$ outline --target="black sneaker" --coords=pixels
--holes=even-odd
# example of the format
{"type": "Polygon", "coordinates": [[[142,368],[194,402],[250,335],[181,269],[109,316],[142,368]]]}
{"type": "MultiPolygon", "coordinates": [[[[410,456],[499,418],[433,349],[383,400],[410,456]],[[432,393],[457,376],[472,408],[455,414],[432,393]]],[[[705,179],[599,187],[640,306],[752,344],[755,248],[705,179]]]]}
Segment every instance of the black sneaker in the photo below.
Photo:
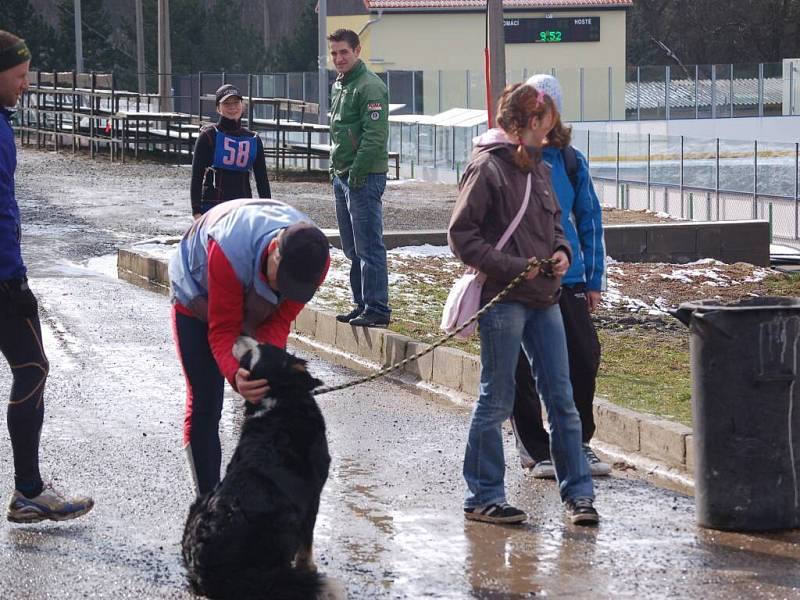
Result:
{"type": "Polygon", "coordinates": [[[340,314],[336,316],[336,320],[344,323],[348,323],[352,320],[360,315],[364,311],[363,307],[357,307],[346,314],[340,314]]]}
{"type": "Polygon", "coordinates": [[[464,515],[466,519],[470,520],[502,524],[521,523],[527,520],[528,516],[525,512],[506,503],[501,504],[492,504],[481,507],[469,508],[464,508],[464,515]]]}
{"type": "Polygon", "coordinates": [[[593,500],[589,498],[579,498],[574,500],[569,500],[565,503],[566,509],[573,524],[587,526],[599,523],[599,515],[593,506],[593,500]]]}
{"type": "Polygon", "coordinates": [[[364,313],[349,321],[349,324],[353,326],[380,328],[384,328],[388,327],[389,321],[389,317],[375,314],[364,313]]]}

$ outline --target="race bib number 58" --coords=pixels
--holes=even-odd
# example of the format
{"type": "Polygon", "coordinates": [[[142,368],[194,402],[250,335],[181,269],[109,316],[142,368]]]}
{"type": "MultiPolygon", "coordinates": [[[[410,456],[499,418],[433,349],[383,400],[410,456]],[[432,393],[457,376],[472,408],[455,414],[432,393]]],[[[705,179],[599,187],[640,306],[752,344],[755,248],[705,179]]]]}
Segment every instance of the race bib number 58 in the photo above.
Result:
{"type": "Polygon", "coordinates": [[[257,144],[255,136],[240,137],[228,135],[217,130],[216,137],[214,161],[213,166],[216,168],[239,171],[250,171],[255,160],[257,149],[257,144]]]}

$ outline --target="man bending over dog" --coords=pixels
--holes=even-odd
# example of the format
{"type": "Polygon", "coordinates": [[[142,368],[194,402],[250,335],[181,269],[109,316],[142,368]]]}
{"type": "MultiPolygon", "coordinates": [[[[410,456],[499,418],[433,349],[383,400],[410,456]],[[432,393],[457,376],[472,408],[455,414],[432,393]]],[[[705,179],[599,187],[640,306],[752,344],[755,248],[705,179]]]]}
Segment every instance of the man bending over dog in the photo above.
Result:
{"type": "Polygon", "coordinates": [[[187,395],[184,425],[184,443],[198,496],[212,490],[220,480],[221,448],[218,429],[223,401],[224,379],[253,406],[259,403],[268,391],[267,379],[249,380],[250,372],[241,367],[231,351],[238,336],[245,333],[259,342],[285,348],[292,322],[324,280],[330,262],[328,241],[323,233],[305,214],[279,201],[245,199],[225,202],[211,209],[193,224],[183,237],[169,265],[173,305],[173,330],[178,353],[187,382],[187,395]]]}

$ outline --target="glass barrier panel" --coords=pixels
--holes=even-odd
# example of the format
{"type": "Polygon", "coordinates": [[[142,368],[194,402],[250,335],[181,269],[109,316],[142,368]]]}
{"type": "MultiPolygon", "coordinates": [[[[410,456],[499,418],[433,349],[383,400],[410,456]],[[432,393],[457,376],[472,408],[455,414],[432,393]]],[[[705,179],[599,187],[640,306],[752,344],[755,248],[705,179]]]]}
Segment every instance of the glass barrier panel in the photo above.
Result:
{"type": "Polygon", "coordinates": [[[648,143],[648,136],[645,134],[622,134],[620,137],[620,150],[619,155],[620,172],[619,179],[628,182],[635,182],[646,183],[647,179],[648,143]]]}
{"type": "Polygon", "coordinates": [[[650,148],[650,171],[651,185],[658,184],[680,187],[681,177],[681,140],[680,136],[651,135],[650,148]]]}
{"type": "Polygon", "coordinates": [[[783,110],[783,65],[780,63],[767,63],[763,65],[764,81],[764,116],[777,116],[782,114],[783,110]]]}
{"type": "Polygon", "coordinates": [[[757,158],[758,174],[758,194],[795,199],[796,170],[796,145],[788,143],[758,142],[758,160],[757,158]]]}
{"type": "Polygon", "coordinates": [[[666,73],[665,67],[653,66],[640,67],[639,103],[641,108],[639,108],[642,120],[648,119],[662,119],[666,118],[666,85],[665,83],[666,73]]]}
{"type": "Polygon", "coordinates": [[[716,140],[685,137],[684,142],[684,157],[683,170],[684,186],[700,189],[714,190],[716,185],[716,140]]]}
{"type": "Polygon", "coordinates": [[[590,154],[589,162],[592,175],[599,178],[614,180],[616,179],[616,175],[617,137],[616,133],[610,133],[602,131],[588,131],[588,150],[590,154]]]}
{"type": "Polygon", "coordinates": [[[760,94],[759,69],[757,64],[733,65],[733,95],[734,117],[751,117],[759,115],[759,100],[760,94]]]}
{"type": "Polygon", "coordinates": [[[715,65],[716,82],[714,87],[716,110],[715,114],[716,118],[725,118],[733,116],[732,102],[734,93],[731,77],[732,66],[728,64],[715,65]]]}

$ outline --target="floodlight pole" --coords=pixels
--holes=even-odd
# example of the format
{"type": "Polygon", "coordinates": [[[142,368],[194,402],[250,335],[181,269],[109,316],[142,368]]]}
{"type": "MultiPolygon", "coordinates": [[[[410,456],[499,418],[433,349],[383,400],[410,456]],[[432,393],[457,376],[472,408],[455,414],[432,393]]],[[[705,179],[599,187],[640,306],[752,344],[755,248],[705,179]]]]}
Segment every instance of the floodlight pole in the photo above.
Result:
{"type": "Polygon", "coordinates": [[[82,19],[81,0],[74,0],[74,18],[75,40],[76,64],[76,71],[81,74],[84,70],[82,37],[82,19]]]}
{"type": "Polygon", "coordinates": [[[504,24],[503,13],[503,0],[487,0],[487,9],[488,65],[489,90],[490,96],[487,100],[487,108],[490,120],[489,126],[492,126],[491,120],[494,113],[494,109],[506,85],[506,70],[504,24]]]}
{"type": "Polygon", "coordinates": [[[328,108],[329,98],[327,63],[328,50],[327,43],[327,0],[319,0],[318,5],[318,66],[319,108],[318,123],[323,124],[328,124],[328,108]]]}

